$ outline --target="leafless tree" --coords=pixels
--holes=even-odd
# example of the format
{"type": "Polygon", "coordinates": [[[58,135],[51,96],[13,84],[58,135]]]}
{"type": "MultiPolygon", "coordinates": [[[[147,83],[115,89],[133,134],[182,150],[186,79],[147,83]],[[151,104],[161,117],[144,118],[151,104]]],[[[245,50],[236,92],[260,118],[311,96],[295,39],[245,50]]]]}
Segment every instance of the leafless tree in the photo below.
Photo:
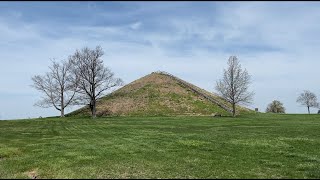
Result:
{"type": "Polygon", "coordinates": [[[297,98],[297,102],[301,104],[302,105],[307,106],[308,112],[310,115],[310,107],[314,107],[315,108],[319,107],[319,102],[318,104],[316,95],[308,90],[304,90],[304,92],[300,94],[301,95],[297,98]]]}
{"type": "Polygon", "coordinates": [[[285,109],[283,105],[280,101],[276,100],[275,100],[271,102],[268,106],[266,110],[266,112],[277,113],[285,113],[285,109]]]}
{"type": "Polygon", "coordinates": [[[224,69],[223,79],[218,80],[215,87],[219,94],[229,102],[232,104],[232,114],[234,118],[236,115],[236,105],[241,103],[244,104],[250,104],[252,101],[254,93],[248,91],[249,86],[251,77],[248,73],[246,69],[242,70],[241,66],[236,56],[230,56],[230,57],[228,61],[228,69],[224,69]]]}
{"type": "Polygon", "coordinates": [[[90,49],[86,47],[80,50],[76,50],[76,52],[69,58],[73,65],[74,72],[79,78],[79,96],[76,101],[81,104],[89,105],[93,119],[96,117],[96,105],[97,99],[101,97],[108,90],[112,88],[123,84],[123,81],[119,78],[115,78],[113,72],[108,68],[103,66],[103,60],[100,58],[105,54],[100,46],[98,46],[94,49],[90,49]]]}
{"type": "Polygon", "coordinates": [[[66,107],[72,104],[76,93],[77,85],[77,79],[74,75],[72,71],[72,64],[68,61],[62,61],[61,64],[53,60],[51,66],[49,66],[50,71],[43,75],[37,75],[32,78],[33,83],[32,87],[42,92],[44,96],[41,101],[38,102],[34,105],[46,108],[53,107],[61,112],[61,117],[64,117],[64,111],[66,107]]]}

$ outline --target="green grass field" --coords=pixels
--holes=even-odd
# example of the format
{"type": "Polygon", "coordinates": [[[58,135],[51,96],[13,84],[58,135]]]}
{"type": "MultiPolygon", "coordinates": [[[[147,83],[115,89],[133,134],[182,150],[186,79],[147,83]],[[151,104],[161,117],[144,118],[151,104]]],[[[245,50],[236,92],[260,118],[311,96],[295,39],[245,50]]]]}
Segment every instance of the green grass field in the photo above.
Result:
{"type": "Polygon", "coordinates": [[[320,178],[320,115],[285,115],[257,114],[235,118],[223,117],[219,118],[207,117],[119,117],[99,118],[95,120],[88,118],[51,118],[28,120],[0,121],[0,178],[30,178],[33,174],[39,178],[320,178]]]}

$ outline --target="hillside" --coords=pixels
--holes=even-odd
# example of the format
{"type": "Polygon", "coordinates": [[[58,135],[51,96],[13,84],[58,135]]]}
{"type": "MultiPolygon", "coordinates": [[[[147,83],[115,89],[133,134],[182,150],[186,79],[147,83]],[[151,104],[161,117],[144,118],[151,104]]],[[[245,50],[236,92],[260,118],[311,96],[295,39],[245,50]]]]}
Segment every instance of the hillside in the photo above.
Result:
{"type": "MultiPolygon", "coordinates": [[[[182,115],[210,115],[214,114],[229,115],[231,110],[231,105],[217,95],[211,93],[174,76],[164,72],[154,72],[143,77],[128,84],[108,95],[100,99],[97,103],[97,112],[98,116],[107,115],[142,116],[159,116],[182,115]]],[[[90,111],[88,107],[84,107],[71,113],[70,115],[89,115],[90,111]]],[[[238,106],[239,113],[242,114],[252,112],[251,110],[238,106]]]]}

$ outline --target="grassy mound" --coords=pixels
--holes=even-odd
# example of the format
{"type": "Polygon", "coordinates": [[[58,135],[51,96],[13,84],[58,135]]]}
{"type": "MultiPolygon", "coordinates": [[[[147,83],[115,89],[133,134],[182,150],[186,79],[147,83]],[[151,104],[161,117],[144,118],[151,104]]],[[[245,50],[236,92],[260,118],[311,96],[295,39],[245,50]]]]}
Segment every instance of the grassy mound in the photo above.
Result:
{"type": "MultiPolygon", "coordinates": [[[[217,105],[209,101],[202,96],[192,91],[174,79],[173,79],[166,75],[158,73],[152,73],[135,81],[100,99],[97,104],[97,115],[107,115],[140,116],[161,116],[184,115],[209,115],[214,114],[229,115],[230,113],[217,105]]],[[[85,107],[71,113],[70,115],[89,115],[90,111],[88,107],[85,107]]],[[[198,89],[203,93],[211,96],[223,103],[228,104],[220,97],[197,87],[189,83],[192,86],[198,89]]],[[[238,106],[240,114],[252,113],[252,111],[242,107],[238,106]]]]}

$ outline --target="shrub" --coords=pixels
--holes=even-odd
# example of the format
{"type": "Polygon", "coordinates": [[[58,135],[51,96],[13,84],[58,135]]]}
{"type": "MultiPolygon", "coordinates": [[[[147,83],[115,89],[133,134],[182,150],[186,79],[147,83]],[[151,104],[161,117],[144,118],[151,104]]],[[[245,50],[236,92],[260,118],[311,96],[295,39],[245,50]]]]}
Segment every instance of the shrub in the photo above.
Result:
{"type": "Polygon", "coordinates": [[[280,101],[276,100],[275,100],[271,102],[268,106],[266,110],[266,112],[277,113],[285,113],[285,109],[283,105],[280,101]]]}

